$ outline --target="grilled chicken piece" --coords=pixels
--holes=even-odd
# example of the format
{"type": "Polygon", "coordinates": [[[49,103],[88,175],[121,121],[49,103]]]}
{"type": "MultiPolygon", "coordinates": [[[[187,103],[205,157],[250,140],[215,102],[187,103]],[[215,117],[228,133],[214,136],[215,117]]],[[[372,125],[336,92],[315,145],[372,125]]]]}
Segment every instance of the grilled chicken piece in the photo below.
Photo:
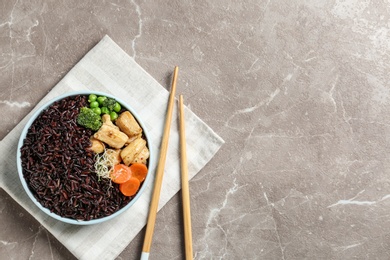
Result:
{"type": "Polygon", "coordinates": [[[106,152],[108,157],[111,162],[112,160],[113,165],[115,165],[119,164],[122,160],[120,155],[121,151],[121,149],[107,149],[106,152]]]}
{"type": "Polygon", "coordinates": [[[94,135],[95,138],[105,143],[111,147],[117,149],[122,148],[128,139],[128,136],[124,133],[120,131],[117,127],[113,125],[111,121],[109,121],[104,122],[100,129],[94,135]]]}
{"type": "Polygon", "coordinates": [[[147,160],[149,157],[150,156],[149,149],[145,146],[141,152],[137,155],[136,155],[135,159],[131,162],[131,164],[136,163],[141,163],[146,164],[147,160]]]}
{"type": "Polygon", "coordinates": [[[133,116],[129,111],[124,111],[126,112],[121,113],[119,117],[118,117],[116,121],[116,125],[120,128],[121,131],[128,135],[128,137],[131,137],[136,136],[142,133],[142,129],[139,125],[138,123],[133,116]]]}
{"type": "Polygon", "coordinates": [[[93,137],[90,138],[91,144],[91,145],[88,149],[96,153],[101,153],[103,152],[105,147],[104,143],[103,143],[99,140],[93,137]]]}
{"type": "Polygon", "coordinates": [[[145,140],[141,138],[138,138],[132,142],[126,147],[121,151],[121,157],[125,165],[126,164],[128,166],[133,162],[136,157],[146,146],[146,142],[145,140]]]}
{"type": "Polygon", "coordinates": [[[112,123],[111,119],[109,114],[105,114],[102,116],[102,120],[103,124],[106,124],[115,128],[116,129],[120,130],[119,127],[118,127],[112,123]]]}

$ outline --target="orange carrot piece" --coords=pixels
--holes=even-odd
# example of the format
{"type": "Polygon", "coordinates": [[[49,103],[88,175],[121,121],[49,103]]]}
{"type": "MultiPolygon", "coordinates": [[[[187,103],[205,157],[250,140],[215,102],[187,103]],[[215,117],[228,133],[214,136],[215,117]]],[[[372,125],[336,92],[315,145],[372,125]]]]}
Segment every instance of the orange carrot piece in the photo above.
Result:
{"type": "Polygon", "coordinates": [[[135,163],[131,165],[129,167],[133,177],[137,178],[140,182],[143,182],[145,179],[148,172],[148,169],[146,165],[141,163],[135,163]]]}
{"type": "Polygon", "coordinates": [[[132,174],[130,168],[127,166],[123,164],[118,164],[114,166],[113,171],[111,171],[110,177],[113,182],[118,184],[123,183],[127,181],[131,178],[132,174]]]}
{"type": "Polygon", "coordinates": [[[132,176],[129,180],[124,183],[122,183],[119,185],[119,189],[122,193],[123,195],[128,196],[132,196],[136,194],[140,186],[140,182],[137,178],[133,177],[132,176]]]}

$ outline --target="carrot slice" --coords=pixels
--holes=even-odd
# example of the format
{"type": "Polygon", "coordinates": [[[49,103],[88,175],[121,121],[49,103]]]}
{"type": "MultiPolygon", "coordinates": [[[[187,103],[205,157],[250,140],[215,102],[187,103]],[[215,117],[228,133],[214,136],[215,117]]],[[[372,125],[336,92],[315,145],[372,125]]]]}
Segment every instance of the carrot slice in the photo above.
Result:
{"type": "Polygon", "coordinates": [[[129,167],[133,177],[137,178],[140,182],[143,182],[145,179],[148,172],[148,169],[146,165],[141,163],[135,163],[131,165],[129,167]]]}
{"type": "Polygon", "coordinates": [[[133,177],[132,176],[129,180],[119,185],[119,189],[122,193],[123,195],[128,196],[132,196],[136,194],[140,186],[140,182],[137,178],[133,177]]]}
{"type": "Polygon", "coordinates": [[[131,178],[132,174],[130,168],[127,166],[123,164],[118,164],[114,166],[113,171],[111,171],[110,177],[112,181],[119,184],[127,181],[131,178]]]}

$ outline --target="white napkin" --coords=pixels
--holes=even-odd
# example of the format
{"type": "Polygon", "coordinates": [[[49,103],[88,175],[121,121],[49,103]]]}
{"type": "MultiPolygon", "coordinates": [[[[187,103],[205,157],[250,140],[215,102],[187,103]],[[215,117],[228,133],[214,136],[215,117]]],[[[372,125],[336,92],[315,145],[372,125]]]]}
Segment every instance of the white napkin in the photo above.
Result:
{"type": "MultiPolygon", "coordinates": [[[[130,242],[145,225],[149,209],[149,205],[154,184],[154,178],[150,180],[144,193],[130,209],[118,217],[100,224],[88,226],[76,226],[60,222],[44,214],[36,207],[25,193],[19,180],[16,165],[16,148],[20,134],[30,115],[44,103],[63,93],[81,90],[93,90],[105,92],[119,97],[130,105],[142,119],[150,133],[151,144],[156,152],[154,166],[149,171],[154,175],[159,153],[169,93],[145,71],[114,42],[106,35],[43,99],[32,112],[17,125],[0,143],[1,162],[0,167],[0,186],[25,209],[31,214],[66,247],[79,259],[112,259],[119,255],[130,242]]],[[[224,141],[193,113],[187,107],[185,111],[188,165],[190,179],[199,172],[221,147],[224,141]]],[[[177,110],[175,106],[172,124],[167,159],[160,198],[159,209],[167,203],[180,189],[179,140],[177,122],[177,110]]]]}

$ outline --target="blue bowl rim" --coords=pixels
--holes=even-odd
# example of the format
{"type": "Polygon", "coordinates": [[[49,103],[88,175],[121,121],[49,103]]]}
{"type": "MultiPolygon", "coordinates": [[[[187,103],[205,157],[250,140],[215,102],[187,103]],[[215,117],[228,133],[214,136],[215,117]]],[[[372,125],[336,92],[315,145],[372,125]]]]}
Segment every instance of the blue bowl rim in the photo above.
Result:
{"type": "Polygon", "coordinates": [[[150,142],[149,134],[144,124],[134,109],[127,103],[113,95],[104,92],[89,90],[84,91],[78,91],[68,92],[50,100],[36,110],[27,122],[22,131],[18,142],[17,151],[17,167],[19,178],[25,191],[29,197],[38,208],[51,217],[65,223],[79,225],[91,225],[101,223],[113,219],[127,210],[137,201],[142,194],[151,178],[150,169],[154,154],[150,142]],[[34,196],[30,190],[24,178],[21,163],[21,154],[20,150],[23,145],[25,138],[30,127],[35,120],[41,113],[55,102],[71,96],[84,95],[88,95],[93,94],[100,96],[104,96],[116,99],[123,107],[130,111],[141,127],[145,136],[150,154],[149,159],[149,164],[148,166],[149,172],[140,189],[134,198],[125,206],[111,215],[101,218],[89,220],[87,221],[79,220],[63,217],[52,212],[47,208],[43,207],[39,201],[34,196]]]}

